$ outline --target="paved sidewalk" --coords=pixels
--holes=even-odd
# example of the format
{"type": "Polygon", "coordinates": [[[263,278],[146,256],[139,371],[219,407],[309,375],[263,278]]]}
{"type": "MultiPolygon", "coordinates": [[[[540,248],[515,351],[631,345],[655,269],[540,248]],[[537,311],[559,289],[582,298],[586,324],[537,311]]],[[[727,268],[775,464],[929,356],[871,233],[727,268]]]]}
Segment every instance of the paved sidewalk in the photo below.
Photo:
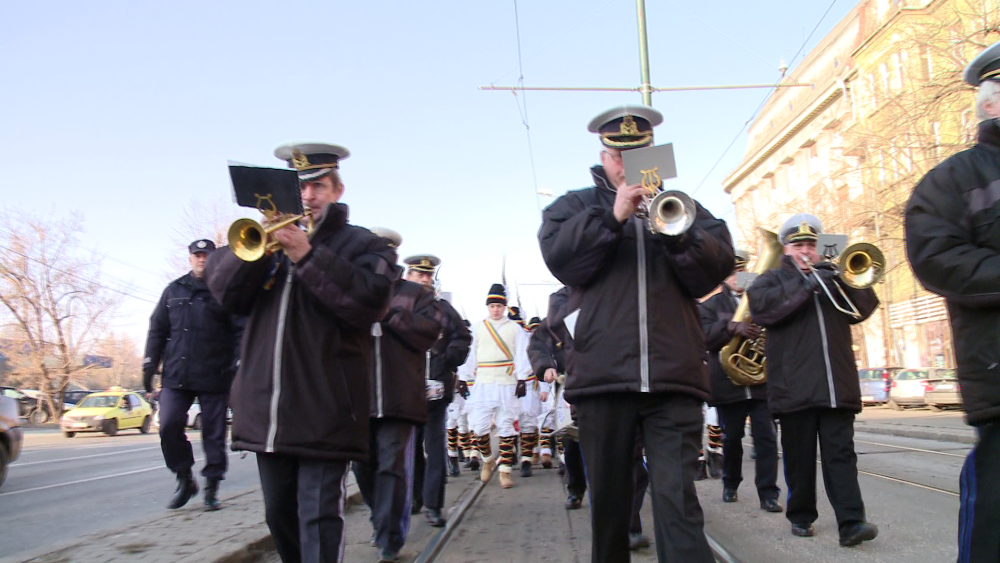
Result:
{"type": "MultiPolygon", "coordinates": [[[[119,529],[85,536],[59,545],[50,545],[17,555],[0,559],[0,563],[120,563],[140,561],[144,563],[256,563],[273,560],[274,550],[264,518],[263,501],[259,488],[221,496],[225,509],[210,513],[201,511],[200,498],[193,499],[187,507],[177,511],[167,511],[158,507],[153,509],[156,513],[144,521],[119,529]]],[[[856,431],[860,433],[886,434],[969,444],[975,441],[974,429],[964,424],[962,413],[936,413],[924,410],[898,412],[884,407],[866,409],[857,419],[856,431]]],[[[349,501],[356,504],[362,501],[352,476],[348,489],[349,501]]],[[[366,536],[357,542],[367,550],[366,536]]],[[[453,494],[458,495],[460,487],[455,487],[453,494]]]]}
{"type": "MultiPolygon", "coordinates": [[[[261,490],[256,488],[229,496],[221,495],[224,509],[213,512],[203,512],[200,496],[192,499],[188,505],[177,511],[165,510],[146,520],[121,529],[89,535],[58,545],[50,545],[17,555],[0,559],[0,563],[131,563],[138,561],[145,563],[252,563],[275,551],[265,520],[261,490]]],[[[352,476],[348,486],[348,503],[361,503],[361,496],[352,476]]]]}

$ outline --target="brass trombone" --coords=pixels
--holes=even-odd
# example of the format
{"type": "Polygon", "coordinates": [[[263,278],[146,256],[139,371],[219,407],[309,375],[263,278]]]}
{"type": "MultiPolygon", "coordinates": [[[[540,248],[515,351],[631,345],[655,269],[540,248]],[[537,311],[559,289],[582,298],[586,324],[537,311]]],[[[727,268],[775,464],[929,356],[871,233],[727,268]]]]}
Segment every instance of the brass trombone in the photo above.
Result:
{"type": "Polygon", "coordinates": [[[233,222],[228,231],[227,237],[230,248],[237,257],[245,261],[256,261],[268,254],[281,250],[281,244],[272,237],[272,233],[305,217],[308,217],[307,234],[311,234],[313,225],[310,209],[306,207],[303,214],[293,215],[283,215],[278,213],[277,209],[269,195],[263,196],[258,196],[258,208],[268,221],[279,219],[278,222],[265,227],[256,221],[248,218],[239,219],[233,222]],[[263,201],[270,204],[270,208],[262,208],[263,201]]]}
{"type": "MultiPolygon", "coordinates": [[[[885,257],[879,248],[869,243],[856,243],[847,247],[841,254],[839,259],[835,265],[838,272],[838,277],[842,282],[850,287],[858,289],[865,289],[878,282],[885,273],[885,257]]],[[[846,307],[842,307],[818,274],[814,266],[808,259],[803,259],[811,273],[820,282],[820,286],[837,310],[858,319],[862,317],[853,303],[839,284],[835,285],[846,307]]]]}

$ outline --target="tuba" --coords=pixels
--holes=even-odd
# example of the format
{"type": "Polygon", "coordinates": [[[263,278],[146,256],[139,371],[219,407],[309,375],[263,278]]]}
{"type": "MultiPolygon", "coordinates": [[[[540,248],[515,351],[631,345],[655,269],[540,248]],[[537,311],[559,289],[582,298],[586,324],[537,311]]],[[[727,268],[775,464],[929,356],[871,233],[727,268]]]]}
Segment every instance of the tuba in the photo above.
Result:
{"type": "MultiPolygon", "coordinates": [[[[766,380],[765,332],[763,328],[758,337],[751,340],[738,335],[733,337],[719,352],[719,359],[724,372],[734,384],[743,386],[763,384],[766,380]]],[[[759,274],[779,266],[782,253],[782,247],[775,232],[761,228],[763,238],[763,247],[753,273],[759,274]]],[[[733,316],[733,322],[745,322],[750,320],[748,296],[744,293],[733,316]]]]}

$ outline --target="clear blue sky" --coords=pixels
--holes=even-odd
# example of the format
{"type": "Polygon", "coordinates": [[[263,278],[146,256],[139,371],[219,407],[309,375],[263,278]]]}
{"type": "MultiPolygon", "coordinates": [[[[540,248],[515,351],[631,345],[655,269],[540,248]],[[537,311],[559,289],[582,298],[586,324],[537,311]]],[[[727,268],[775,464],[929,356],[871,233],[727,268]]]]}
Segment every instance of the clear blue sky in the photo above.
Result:
{"type": "MultiPolygon", "coordinates": [[[[542,264],[536,237],[541,209],[553,199],[537,195],[535,186],[555,194],[590,185],[589,167],[598,161],[600,145],[585,126],[596,113],[620,103],[642,103],[639,93],[512,93],[477,91],[477,85],[514,85],[520,74],[513,2],[178,1],[155,3],[113,0],[90,2],[41,1],[6,3],[0,22],[0,182],[4,205],[58,218],[79,211],[85,219],[84,247],[102,252],[109,283],[138,297],[125,299],[120,330],[142,341],[154,302],[169,279],[183,273],[171,269],[169,258],[187,252],[176,241],[175,228],[191,204],[231,205],[226,160],[280,166],[272,148],[287,141],[320,141],[346,145],[353,154],[341,167],[353,224],[390,227],[402,233],[401,257],[427,251],[443,258],[442,283],[471,318],[482,317],[488,285],[500,279],[501,255],[506,252],[508,282],[517,281],[526,312],[544,314],[548,287],[527,285],[553,279],[542,264]],[[526,102],[531,152],[517,101],[526,102]]],[[[802,58],[791,59],[830,5],[830,1],[688,2],[650,0],[646,6],[652,82],[658,87],[775,82],[781,57],[794,67],[802,58]]],[[[632,0],[522,0],[518,4],[524,82],[530,86],[636,86],[640,80],[635,4],[632,0]]],[[[766,89],[654,94],[653,103],[666,117],[656,132],[657,143],[674,142],[679,177],[666,185],[692,194],[716,214],[733,223],[733,208],[720,182],[742,159],[746,133],[722,156],[767,93],[766,89]]],[[[853,1],[838,0],[806,46],[805,54],[854,6],[853,1]]]]}

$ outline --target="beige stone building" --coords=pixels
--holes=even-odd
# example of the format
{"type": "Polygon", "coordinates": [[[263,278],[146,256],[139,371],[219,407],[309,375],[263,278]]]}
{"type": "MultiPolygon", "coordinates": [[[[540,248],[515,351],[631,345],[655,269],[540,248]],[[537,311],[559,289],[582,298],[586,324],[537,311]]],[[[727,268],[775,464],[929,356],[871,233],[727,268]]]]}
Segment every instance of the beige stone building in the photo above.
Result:
{"type": "Polygon", "coordinates": [[[906,260],[902,224],[904,206],[915,183],[938,162],[975,141],[974,90],[961,82],[961,72],[969,58],[1000,37],[987,31],[1000,23],[1000,10],[972,0],[866,0],[855,7],[785,79],[788,83],[808,83],[812,86],[778,88],[749,127],[747,149],[741,164],[724,179],[724,188],[731,196],[738,214],[734,235],[739,246],[755,250],[759,243],[758,226],[775,230],[791,213],[810,212],[821,218],[826,232],[847,234],[851,242],[862,241],[877,244],[886,255],[886,274],[876,288],[883,306],[854,332],[856,353],[861,366],[953,366],[954,362],[946,310],[942,299],[925,291],[914,278],[906,260]]]}

